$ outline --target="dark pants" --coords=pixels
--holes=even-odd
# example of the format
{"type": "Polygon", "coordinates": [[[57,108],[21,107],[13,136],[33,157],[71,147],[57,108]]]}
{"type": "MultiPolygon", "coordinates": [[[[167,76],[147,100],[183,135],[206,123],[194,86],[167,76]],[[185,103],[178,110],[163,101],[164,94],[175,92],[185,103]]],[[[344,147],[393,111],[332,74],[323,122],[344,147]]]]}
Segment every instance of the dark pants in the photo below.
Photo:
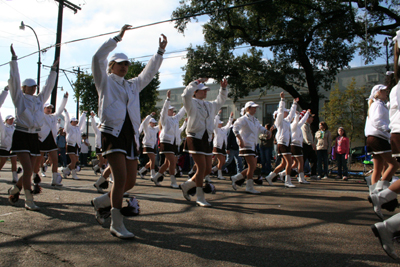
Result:
{"type": "Polygon", "coordinates": [[[317,163],[318,175],[322,177],[323,176],[328,176],[328,155],[327,150],[317,150],[317,163]],[[324,164],[324,170],[322,170],[322,164],[324,164]]]}
{"type": "Polygon", "coordinates": [[[303,143],[303,151],[304,161],[308,160],[309,163],[311,168],[311,175],[316,175],[317,165],[317,159],[315,150],[311,147],[313,146],[303,143]]]}
{"type": "Polygon", "coordinates": [[[336,154],[336,157],[338,169],[338,176],[348,176],[348,170],[347,163],[347,159],[345,159],[345,155],[347,154],[336,154]]]}
{"type": "Polygon", "coordinates": [[[268,174],[270,173],[272,168],[271,164],[273,147],[268,147],[260,146],[260,155],[262,167],[261,172],[263,174],[268,174]]]}
{"type": "Polygon", "coordinates": [[[79,157],[80,165],[83,166],[89,166],[87,165],[88,155],[90,154],[86,153],[80,153],[79,157]]]}
{"type": "Polygon", "coordinates": [[[59,148],[59,151],[58,151],[60,158],[59,156],[60,160],[59,163],[64,167],[68,166],[67,165],[66,149],[64,146],[63,148],[59,148]]]}

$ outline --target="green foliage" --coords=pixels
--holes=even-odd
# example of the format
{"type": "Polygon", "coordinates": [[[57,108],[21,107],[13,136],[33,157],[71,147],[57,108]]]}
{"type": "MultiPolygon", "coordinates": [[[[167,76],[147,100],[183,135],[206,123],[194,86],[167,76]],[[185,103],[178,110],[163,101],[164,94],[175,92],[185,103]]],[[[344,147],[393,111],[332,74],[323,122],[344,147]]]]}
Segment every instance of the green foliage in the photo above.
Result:
{"type": "Polygon", "coordinates": [[[265,94],[272,88],[281,87],[295,98],[300,97],[299,105],[304,109],[310,109],[317,114],[319,110],[319,90],[330,90],[334,79],[339,71],[347,67],[357,48],[370,61],[382,54],[377,47],[375,36],[383,34],[393,34],[400,23],[399,11],[394,3],[399,1],[368,1],[367,6],[363,6],[364,1],[355,0],[345,1],[282,0],[278,1],[268,0],[264,1],[222,0],[216,1],[202,0],[180,1],[180,6],[173,12],[172,17],[177,19],[175,27],[183,33],[191,20],[190,15],[207,13],[210,18],[203,26],[205,44],[194,48],[190,47],[187,56],[188,61],[185,70],[184,84],[203,76],[215,78],[218,82],[222,77],[227,77],[231,89],[230,94],[234,101],[248,95],[252,91],[260,89],[265,94]],[[364,19],[368,19],[368,45],[362,45],[365,33],[364,19]],[[234,49],[249,45],[253,48],[241,54],[234,49]],[[265,57],[268,49],[274,54],[272,59],[265,57]],[[366,17],[360,16],[365,9],[369,10],[366,17]],[[299,94],[300,89],[308,90],[307,94],[299,94]]]}
{"type": "MultiPolygon", "coordinates": [[[[96,88],[94,82],[92,74],[84,73],[80,73],[74,85],[75,97],[79,99],[80,106],[80,110],[93,111],[97,114],[98,112],[98,96],[96,88]]],[[[155,107],[156,103],[158,99],[158,89],[160,84],[159,77],[159,73],[157,73],[151,82],[141,91],[139,95],[140,99],[140,107],[141,117],[143,118],[149,114],[154,111],[157,114],[159,114],[155,107]]],[[[127,74],[124,79],[130,79],[139,76],[139,75],[145,67],[145,64],[138,61],[134,61],[130,66],[127,74]]]]}
{"type": "Polygon", "coordinates": [[[345,91],[340,91],[338,86],[336,83],[334,90],[331,91],[329,98],[329,102],[326,102],[323,107],[324,119],[330,128],[334,136],[335,136],[337,128],[341,126],[345,129],[350,141],[361,140],[364,138],[364,130],[366,114],[366,103],[365,99],[367,94],[365,87],[357,87],[354,78],[347,87],[345,91]]]}

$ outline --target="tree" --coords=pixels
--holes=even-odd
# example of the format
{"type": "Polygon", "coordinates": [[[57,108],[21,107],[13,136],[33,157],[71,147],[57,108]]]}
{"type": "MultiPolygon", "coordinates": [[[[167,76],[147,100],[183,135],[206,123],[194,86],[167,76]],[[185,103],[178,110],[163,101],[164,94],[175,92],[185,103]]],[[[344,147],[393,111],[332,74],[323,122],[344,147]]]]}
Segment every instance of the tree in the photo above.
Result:
{"type": "Polygon", "coordinates": [[[329,102],[325,103],[323,108],[324,118],[325,121],[331,129],[331,133],[335,133],[335,129],[341,126],[345,129],[350,141],[360,140],[364,140],[364,129],[366,117],[366,91],[365,87],[357,87],[354,77],[351,83],[347,86],[344,92],[340,91],[338,86],[336,83],[334,90],[330,91],[329,102]]]}
{"type": "MultiPolygon", "coordinates": [[[[97,115],[98,111],[98,96],[96,88],[94,82],[92,74],[84,73],[80,73],[74,85],[75,97],[79,99],[80,105],[81,110],[91,111],[93,110],[97,115]]],[[[151,112],[156,111],[155,105],[158,100],[158,89],[160,84],[159,77],[159,73],[157,73],[150,83],[141,91],[139,95],[140,99],[140,109],[141,117],[143,118],[151,113],[151,112]]],[[[126,79],[130,79],[138,76],[142,71],[145,67],[145,64],[138,61],[132,61],[127,74],[125,77],[126,79]]]]}
{"type": "Polygon", "coordinates": [[[172,17],[177,20],[175,27],[183,34],[188,23],[199,14],[208,14],[210,20],[203,25],[205,44],[195,48],[189,47],[187,57],[188,61],[185,70],[184,84],[201,76],[213,77],[217,80],[228,77],[231,90],[230,95],[235,101],[258,89],[264,94],[271,88],[278,87],[288,92],[294,98],[300,98],[299,105],[304,109],[310,109],[318,115],[319,109],[319,90],[330,90],[333,81],[339,71],[347,67],[357,48],[361,48],[369,61],[380,55],[374,37],[380,34],[392,35],[400,24],[399,12],[396,6],[397,1],[368,1],[366,8],[361,0],[355,1],[342,1],[336,0],[316,1],[312,0],[250,1],[237,0],[231,1],[191,0],[193,1],[180,1],[181,5],[173,12],[172,17]],[[247,52],[240,55],[234,54],[236,48],[244,45],[252,46],[247,52]],[[356,43],[360,38],[364,38],[365,32],[364,24],[368,26],[368,45],[363,41],[356,43]],[[266,58],[265,52],[268,48],[273,54],[273,58],[266,58]],[[362,9],[369,10],[365,18],[359,15],[362,9]],[[308,94],[300,94],[299,89],[306,89],[308,94]]]}

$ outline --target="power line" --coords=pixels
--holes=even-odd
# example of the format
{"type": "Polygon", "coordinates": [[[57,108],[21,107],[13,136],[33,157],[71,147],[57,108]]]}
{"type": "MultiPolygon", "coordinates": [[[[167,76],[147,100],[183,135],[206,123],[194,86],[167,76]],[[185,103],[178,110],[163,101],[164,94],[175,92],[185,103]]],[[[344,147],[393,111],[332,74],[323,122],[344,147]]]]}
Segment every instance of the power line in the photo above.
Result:
{"type": "MultiPolygon", "coordinates": [[[[266,0],[259,0],[261,1],[250,2],[252,3],[247,3],[235,6],[218,9],[214,11],[205,12],[201,12],[196,14],[182,17],[178,18],[165,20],[147,24],[134,27],[133,28],[127,30],[133,30],[143,28],[174,21],[179,20],[195,17],[201,16],[214,13],[216,12],[219,13],[219,12],[237,8],[253,5],[264,2],[268,1],[266,0]]],[[[96,38],[117,33],[119,33],[119,29],[118,31],[115,31],[101,34],[93,36],[81,38],[69,41],[62,43],[57,43],[53,45],[51,45],[45,48],[27,55],[18,58],[18,60],[28,57],[42,51],[43,50],[47,50],[53,47],[58,47],[62,45],[73,43],[77,42],[96,38]]],[[[6,65],[10,62],[7,62],[2,64],[0,66],[1,67],[6,65]]]]}

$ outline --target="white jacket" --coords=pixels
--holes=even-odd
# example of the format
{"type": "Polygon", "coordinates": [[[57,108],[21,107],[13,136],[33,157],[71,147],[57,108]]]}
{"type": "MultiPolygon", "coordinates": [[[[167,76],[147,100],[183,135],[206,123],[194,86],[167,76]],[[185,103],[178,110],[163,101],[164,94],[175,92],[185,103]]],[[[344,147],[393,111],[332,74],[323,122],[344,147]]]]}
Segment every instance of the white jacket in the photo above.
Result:
{"type": "Polygon", "coordinates": [[[15,118],[16,130],[28,133],[38,133],[44,122],[44,111],[43,113],[44,104],[49,98],[54,86],[57,72],[52,69],[45,85],[38,95],[32,95],[24,94],[21,89],[21,85],[17,61],[14,57],[10,64],[10,79],[8,80],[8,84],[12,100],[15,107],[15,118]]]}
{"type": "Polygon", "coordinates": [[[233,125],[233,131],[235,136],[240,135],[242,139],[244,144],[244,148],[240,148],[239,150],[251,150],[256,151],[256,147],[258,140],[259,134],[264,133],[266,134],[270,132],[264,127],[260,123],[257,118],[247,113],[241,117],[237,119],[233,125]]]}
{"type": "Polygon", "coordinates": [[[386,106],[384,102],[378,99],[374,99],[374,101],[371,105],[368,112],[369,115],[366,120],[365,131],[365,137],[372,136],[379,137],[386,140],[390,140],[389,117],[389,110],[387,106],[386,106]]]}
{"type": "Polygon", "coordinates": [[[58,107],[58,111],[53,114],[44,114],[44,123],[42,127],[40,132],[38,133],[39,137],[39,140],[42,142],[46,139],[50,132],[52,132],[53,138],[56,143],[56,139],[58,131],[58,126],[57,128],[58,122],[58,117],[60,116],[66,105],[68,98],[65,94],[62,101],[62,102],[59,108],[58,107]]]}
{"type": "Polygon", "coordinates": [[[66,142],[68,146],[74,146],[78,145],[78,147],[80,147],[82,138],[81,137],[81,131],[82,133],[86,124],[86,112],[83,112],[79,120],[79,122],[77,126],[72,126],[70,122],[70,119],[69,114],[66,110],[64,113],[65,117],[65,126],[66,138],[66,142]]]}
{"type": "Polygon", "coordinates": [[[185,108],[183,107],[180,109],[178,113],[174,116],[168,116],[168,109],[170,105],[170,103],[169,99],[166,99],[160,114],[160,120],[162,127],[160,134],[160,143],[164,143],[173,144],[179,145],[178,143],[178,139],[180,139],[179,123],[180,121],[184,116],[186,112],[185,108]]]}
{"type": "Polygon", "coordinates": [[[91,124],[93,131],[95,135],[95,147],[100,149],[102,147],[101,142],[101,133],[98,127],[94,118],[95,117],[90,116],[91,118],[91,124]]]}
{"type": "Polygon", "coordinates": [[[279,102],[278,112],[274,123],[277,129],[277,132],[275,137],[278,144],[282,144],[289,147],[290,143],[291,133],[291,129],[290,125],[293,118],[295,114],[297,107],[297,102],[293,101],[293,103],[289,113],[287,117],[285,119],[284,117],[285,103],[284,99],[281,99],[280,104],[279,102]]]}
{"type": "Polygon", "coordinates": [[[215,147],[219,149],[223,149],[222,148],[225,143],[225,149],[227,146],[227,138],[230,130],[230,126],[232,125],[233,118],[231,117],[229,117],[229,119],[228,123],[224,126],[220,128],[218,127],[220,119],[220,117],[218,113],[215,117],[214,126],[214,132],[213,147],[215,147]]]}
{"type": "Polygon", "coordinates": [[[390,121],[389,128],[391,129],[391,133],[400,133],[400,81],[397,85],[392,88],[389,98],[390,98],[390,104],[389,115],[390,121]]]}
{"type": "Polygon", "coordinates": [[[302,127],[306,122],[310,114],[307,110],[302,119],[300,121],[300,114],[296,114],[294,119],[292,123],[291,124],[291,145],[297,146],[299,147],[303,147],[303,136],[302,127]]]}
{"type": "Polygon", "coordinates": [[[214,130],[214,120],[215,116],[227,99],[228,91],[226,88],[220,88],[219,93],[216,100],[212,101],[206,101],[193,98],[194,93],[198,88],[198,81],[192,81],[184,90],[182,96],[183,103],[185,108],[188,115],[188,121],[186,131],[187,137],[192,137],[201,140],[206,130],[209,138],[208,141],[211,142],[212,138],[212,134],[214,130]]]}
{"type": "MultiPolygon", "coordinates": [[[[13,134],[15,129],[14,125],[10,125],[5,122],[3,124],[3,119],[0,113],[0,149],[9,151],[11,149],[12,141],[13,134]]],[[[1,107],[5,100],[8,94],[8,90],[6,87],[0,94],[0,107],[1,107]]]]}
{"type": "Polygon", "coordinates": [[[179,134],[177,136],[176,143],[178,146],[179,147],[181,145],[182,141],[181,134],[185,129],[187,125],[187,121],[185,120],[181,127],[179,129],[179,134]]]}
{"type": "Polygon", "coordinates": [[[149,123],[149,122],[152,118],[152,115],[148,115],[143,121],[140,126],[139,130],[139,134],[140,134],[142,130],[144,133],[144,137],[142,141],[143,147],[145,147],[154,148],[157,144],[157,135],[159,130],[159,126],[151,127],[149,123]]]}
{"type": "Polygon", "coordinates": [[[139,94],[152,80],[157,73],[159,69],[163,59],[162,55],[164,50],[159,48],[159,52],[152,57],[138,77],[128,80],[113,74],[107,74],[107,68],[108,66],[107,55],[117,47],[117,43],[116,39],[108,39],[98,50],[93,57],[92,62],[92,71],[99,98],[99,106],[98,113],[100,120],[100,131],[111,134],[118,137],[121,131],[127,113],[128,113],[135,133],[135,138],[136,144],[138,144],[139,128],[141,122],[140,113],[140,105],[139,94]]]}

